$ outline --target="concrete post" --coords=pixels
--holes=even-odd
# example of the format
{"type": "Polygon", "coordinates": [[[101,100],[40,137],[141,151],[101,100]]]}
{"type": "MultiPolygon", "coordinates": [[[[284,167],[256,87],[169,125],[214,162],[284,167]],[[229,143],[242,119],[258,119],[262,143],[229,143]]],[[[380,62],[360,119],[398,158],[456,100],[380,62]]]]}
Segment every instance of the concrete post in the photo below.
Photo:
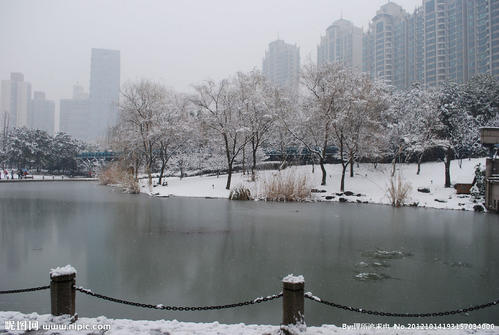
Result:
{"type": "Polygon", "coordinates": [[[303,276],[297,276],[289,275],[282,279],[283,287],[283,302],[282,309],[283,317],[281,329],[285,334],[290,334],[288,325],[294,325],[300,327],[305,327],[304,312],[304,280],[303,276]]]}
{"type": "Polygon", "coordinates": [[[76,273],[75,269],[68,265],[68,266],[60,268],[52,269],[50,273],[50,277],[51,281],[50,285],[51,303],[51,314],[55,316],[67,314],[71,315],[75,315],[75,291],[74,289],[76,273]]]}

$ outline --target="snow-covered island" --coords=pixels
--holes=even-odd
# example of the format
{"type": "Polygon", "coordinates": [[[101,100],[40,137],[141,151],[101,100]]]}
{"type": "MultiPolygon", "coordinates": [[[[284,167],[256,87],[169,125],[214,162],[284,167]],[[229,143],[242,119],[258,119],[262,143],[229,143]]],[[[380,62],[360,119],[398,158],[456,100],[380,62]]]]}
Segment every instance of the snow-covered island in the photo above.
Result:
{"type": "MultiPolygon", "coordinates": [[[[353,178],[346,176],[345,185],[346,192],[340,192],[341,164],[326,164],[328,174],[326,186],[321,186],[321,174],[317,165],[313,174],[311,165],[286,168],[282,173],[287,173],[291,171],[296,175],[306,177],[311,187],[315,192],[311,194],[310,201],[322,201],[381,204],[391,205],[387,192],[391,178],[391,164],[378,164],[376,168],[372,164],[362,163],[355,167],[353,178]]],[[[460,210],[474,210],[474,206],[481,204],[469,195],[457,195],[455,188],[444,188],[444,164],[440,162],[430,162],[421,164],[421,173],[417,175],[417,164],[397,164],[398,173],[410,186],[408,197],[405,205],[421,207],[460,210]],[[429,194],[420,191],[426,189],[429,194]]],[[[180,177],[169,177],[165,179],[167,186],[157,185],[157,177],[153,181],[153,186],[149,187],[147,179],[140,179],[140,189],[142,193],[160,197],[177,196],[189,197],[228,198],[231,191],[225,189],[227,175],[211,176],[180,177]]],[[[452,161],[451,166],[453,183],[473,183],[475,168],[478,164],[485,165],[485,158],[464,159],[460,168],[457,160],[452,161]]],[[[261,199],[262,187],[263,183],[277,173],[277,170],[258,171],[258,177],[255,183],[250,180],[250,176],[237,173],[232,176],[233,186],[243,185],[248,188],[256,199],[261,199]]]]}

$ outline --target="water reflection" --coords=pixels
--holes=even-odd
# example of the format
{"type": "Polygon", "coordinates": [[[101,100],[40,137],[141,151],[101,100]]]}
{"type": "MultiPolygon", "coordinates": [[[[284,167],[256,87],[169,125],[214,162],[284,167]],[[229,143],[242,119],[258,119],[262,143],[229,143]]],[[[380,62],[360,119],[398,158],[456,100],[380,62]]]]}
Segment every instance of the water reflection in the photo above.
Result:
{"type": "MultiPolygon", "coordinates": [[[[153,304],[202,305],[231,303],[281,291],[280,278],[289,273],[305,274],[307,290],[338,303],[385,311],[404,312],[433,312],[485,302],[499,298],[499,228],[497,216],[448,211],[349,204],[281,204],[181,198],[160,199],[123,194],[112,189],[88,183],[0,184],[0,288],[35,286],[47,282],[49,268],[70,263],[78,269],[78,284],[104,294],[153,304]]],[[[142,310],[77,295],[77,312],[83,316],[104,316],[139,319],[175,318],[180,320],[258,323],[280,323],[280,301],[228,311],[177,313],[142,310]]],[[[307,324],[409,321],[371,318],[306,303],[307,324]]],[[[0,310],[49,313],[48,293],[32,295],[0,296],[0,310]]],[[[438,320],[442,322],[499,322],[497,308],[438,320]]]]}

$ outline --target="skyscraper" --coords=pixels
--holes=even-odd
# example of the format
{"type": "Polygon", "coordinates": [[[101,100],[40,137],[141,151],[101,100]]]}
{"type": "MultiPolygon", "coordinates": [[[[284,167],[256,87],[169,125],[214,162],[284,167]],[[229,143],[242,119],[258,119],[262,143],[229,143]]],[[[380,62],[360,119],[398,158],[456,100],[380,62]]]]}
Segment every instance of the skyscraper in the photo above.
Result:
{"type": "Polygon", "coordinates": [[[278,39],[270,43],[263,62],[263,75],[274,84],[294,91],[298,90],[299,83],[300,57],[299,48],[295,45],[288,44],[283,41],[278,39]]]}
{"type": "Polygon", "coordinates": [[[73,95],[72,99],[60,99],[60,131],[67,133],[76,138],[86,141],[96,141],[96,131],[90,127],[96,126],[92,122],[94,121],[89,118],[90,112],[90,102],[88,98],[88,94],[84,92],[82,87],[78,85],[74,85],[73,90],[73,95]]]}
{"type": "Polygon", "coordinates": [[[0,112],[8,121],[9,127],[29,127],[31,122],[29,115],[31,95],[31,84],[24,81],[24,75],[21,73],[11,73],[10,80],[2,80],[1,87],[1,95],[0,112]]]}
{"type": "Polygon", "coordinates": [[[392,2],[388,2],[379,9],[369,25],[369,29],[364,38],[364,49],[363,70],[368,73],[373,78],[379,79],[390,85],[405,87],[408,85],[408,68],[407,64],[410,58],[408,52],[409,45],[407,37],[409,33],[409,14],[400,6],[392,2]]]}
{"type": "Polygon", "coordinates": [[[90,112],[88,116],[91,126],[90,130],[94,133],[95,137],[101,137],[105,136],[108,127],[114,126],[117,120],[120,89],[120,52],[115,50],[99,49],[93,48],[91,55],[90,88],[89,96],[90,104],[90,112]]]}
{"type": "Polygon", "coordinates": [[[332,25],[327,28],[325,36],[321,37],[320,45],[317,48],[317,63],[320,65],[326,63],[332,63],[339,62],[349,66],[359,71],[362,71],[362,55],[363,33],[361,28],[357,27],[350,21],[343,19],[335,20],[332,25]]]}
{"type": "Polygon", "coordinates": [[[31,127],[37,129],[43,130],[50,134],[50,135],[54,135],[54,125],[55,109],[55,105],[53,101],[47,100],[44,92],[35,91],[33,95],[34,95],[30,108],[31,122],[31,127]]]}
{"type": "Polygon", "coordinates": [[[447,81],[466,82],[477,74],[488,73],[499,79],[499,0],[421,0],[422,6],[418,8],[410,15],[399,6],[392,2],[383,5],[372,20],[369,30],[364,36],[363,71],[368,72],[372,78],[380,79],[399,88],[406,88],[416,81],[428,87],[436,87],[447,81]]]}
{"type": "Polygon", "coordinates": [[[448,12],[449,48],[449,79],[458,82],[464,82],[470,79],[475,75],[479,73],[490,73],[499,79],[499,2],[491,0],[449,0],[448,12]]]}
{"type": "Polygon", "coordinates": [[[448,0],[423,0],[424,24],[424,83],[426,87],[435,87],[440,85],[448,80],[448,50],[449,44],[448,38],[449,34],[448,23],[448,0]]]}

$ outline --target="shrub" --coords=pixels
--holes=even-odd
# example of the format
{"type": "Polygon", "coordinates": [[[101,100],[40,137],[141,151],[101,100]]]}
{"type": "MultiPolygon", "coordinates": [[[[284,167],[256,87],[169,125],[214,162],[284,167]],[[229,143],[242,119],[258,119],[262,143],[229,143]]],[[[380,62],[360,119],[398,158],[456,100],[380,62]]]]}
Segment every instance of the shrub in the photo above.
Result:
{"type": "Polygon", "coordinates": [[[131,174],[127,171],[123,169],[117,164],[112,164],[102,172],[99,176],[99,183],[102,185],[120,185],[127,193],[136,194],[140,193],[140,189],[138,181],[134,178],[133,174],[131,174]]]}
{"type": "Polygon", "coordinates": [[[262,181],[262,198],[269,201],[303,201],[310,199],[312,187],[311,187],[306,175],[297,175],[292,171],[278,171],[280,172],[273,173],[272,176],[267,178],[262,181]]]}
{"type": "Polygon", "coordinates": [[[403,181],[401,175],[399,174],[395,182],[395,178],[391,178],[390,183],[388,187],[387,192],[388,197],[391,202],[392,206],[396,207],[400,207],[404,205],[408,197],[411,187],[409,183],[403,181]]]}
{"type": "Polygon", "coordinates": [[[117,165],[116,164],[112,164],[109,166],[99,174],[99,182],[101,185],[118,184],[119,184],[122,177],[123,172],[121,168],[117,165]]]}
{"type": "Polygon", "coordinates": [[[235,187],[230,191],[229,198],[231,200],[252,200],[251,193],[251,192],[248,188],[243,185],[239,185],[235,187]]]}

